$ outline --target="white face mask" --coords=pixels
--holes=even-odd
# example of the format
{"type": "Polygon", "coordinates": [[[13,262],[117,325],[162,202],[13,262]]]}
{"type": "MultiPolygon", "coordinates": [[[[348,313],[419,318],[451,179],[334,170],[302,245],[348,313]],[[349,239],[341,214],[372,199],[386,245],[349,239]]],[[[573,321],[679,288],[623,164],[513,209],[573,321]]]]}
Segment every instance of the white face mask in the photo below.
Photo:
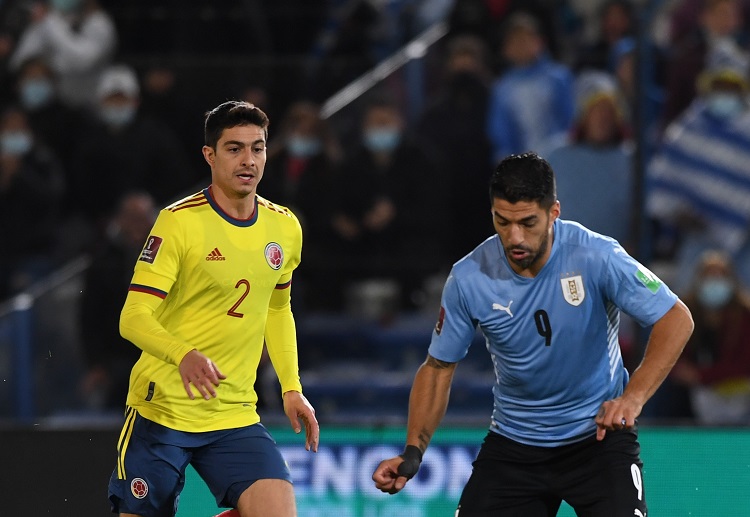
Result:
{"type": "Polygon", "coordinates": [[[136,114],[136,110],[135,106],[129,105],[118,105],[116,106],[103,106],[100,111],[100,115],[102,119],[107,125],[118,128],[123,127],[132,122],[136,114]]]}
{"type": "Polygon", "coordinates": [[[322,145],[319,139],[311,137],[305,137],[293,135],[288,138],[287,143],[287,148],[290,155],[296,158],[308,158],[317,154],[321,151],[322,145]]]}
{"type": "Polygon", "coordinates": [[[26,109],[33,110],[43,107],[53,100],[54,94],[54,88],[52,82],[46,79],[27,79],[21,84],[20,93],[21,102],[26,109]]]}
{"type": "Polygon", "coordinates": [[[708,111],[714,116],[723,120],[727,120],[733,118],[743,112],[745,107],[743,100],[738,94],[726,92],[716,92],[710,94],[706,101],[708,111]]]}
{"type": "Polygon", "coordinates": [[[401,132],[398,128],[380,127],[381,128],[367,129],[364,134],[364,143],[367,148],[374,152],[389,152],[394,150],[399,145],[401,138],[401,132]]]}
{"type": "Polygon", "coordinates": [[[31,134],[25,131],[8,131],[0,134],[0,151],[4,154],[15,156],[21,156],[26,154],[32,148],[33,140],[31,134]]]}
{"type": "Polygon", "coordinates": [[[712,309],[718,309],[726,305],[729,301],[734,291],[734,287],[732,283],[728,278],[722,277],[707,278],[701,282],[698,288],[698,299],[701,304],[707,308],[712,309]]]}

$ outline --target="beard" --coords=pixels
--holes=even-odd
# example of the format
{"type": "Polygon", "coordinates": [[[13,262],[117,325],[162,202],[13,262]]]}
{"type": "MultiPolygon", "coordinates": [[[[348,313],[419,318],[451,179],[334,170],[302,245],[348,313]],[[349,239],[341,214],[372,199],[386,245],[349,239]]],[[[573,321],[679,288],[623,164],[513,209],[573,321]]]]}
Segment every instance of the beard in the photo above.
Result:
{"type": "Polygon", "coordinates": [[[541,242],[540,242],[539,247],[535,250],[525,246],[518,246],[507,248],[505,248],[505,253],[508,260],[518,266],[523,270],[530,268],[535,263],[546,253],[549,243],[549,232],[545,232],[541,242]],[[519,260],[514,258],[511,253],[513,251],[523,251],[527,253],[525,257],[519,260]]]}

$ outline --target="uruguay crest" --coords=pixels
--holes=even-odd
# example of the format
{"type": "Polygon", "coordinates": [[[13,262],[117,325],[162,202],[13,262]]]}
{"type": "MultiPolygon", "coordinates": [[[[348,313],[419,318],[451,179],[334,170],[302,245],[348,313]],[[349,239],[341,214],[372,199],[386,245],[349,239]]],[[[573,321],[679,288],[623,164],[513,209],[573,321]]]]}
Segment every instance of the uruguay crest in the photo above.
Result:
{"type": "Polygon", "coordinates": [[[562,292],[566,302],[574,306],[579,306],[585,298],[585,293],[584,286],[581,275],[576,275],[570,277],[562,278],[561,281],[562,292]]]}

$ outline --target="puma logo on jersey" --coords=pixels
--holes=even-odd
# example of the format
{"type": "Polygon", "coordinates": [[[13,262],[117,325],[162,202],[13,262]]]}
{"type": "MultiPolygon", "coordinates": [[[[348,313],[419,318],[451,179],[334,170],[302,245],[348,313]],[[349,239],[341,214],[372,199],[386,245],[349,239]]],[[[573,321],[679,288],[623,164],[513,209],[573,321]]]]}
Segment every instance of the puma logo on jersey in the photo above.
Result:
{"type": "Polygon", "coordinates": [[[511,303],[512,305],[513,300],[511,300],[506,307],[498,303],[493,303],[492,308],[494,310],[503,311],[507,313],[510,317],[514,317],[510,309],[511,303]]]}
{"type": "Polygon", "coordinates": [[[206,257],[206,261],[223,261],[227,259],[221,254],[221,253],[218,248],[214,248],[206,257]]]}

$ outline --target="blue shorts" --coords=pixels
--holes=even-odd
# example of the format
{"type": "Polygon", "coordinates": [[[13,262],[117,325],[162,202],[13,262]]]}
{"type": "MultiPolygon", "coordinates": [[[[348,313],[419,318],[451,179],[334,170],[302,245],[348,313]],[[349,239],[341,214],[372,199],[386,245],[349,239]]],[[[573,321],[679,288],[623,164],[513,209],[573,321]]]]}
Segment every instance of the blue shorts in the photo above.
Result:
{"type": "Polygon", "coordinates": [[[132,513],[147,517],[172,517],[176,514],[180,493],[184,486],[186,469],[189,463],[206,483],[220,507],[236,507],[240,495],[258,479],[283,479],[291,482],[290,471],[275,442],[268,432],[260,423],[242,428],[196,433],[173,430],[142,417],[132,408],[128,408],[124,426],[117,445],[117,465],[112,474],[109,484],[109,497],[113,513],[132,513]]]}

